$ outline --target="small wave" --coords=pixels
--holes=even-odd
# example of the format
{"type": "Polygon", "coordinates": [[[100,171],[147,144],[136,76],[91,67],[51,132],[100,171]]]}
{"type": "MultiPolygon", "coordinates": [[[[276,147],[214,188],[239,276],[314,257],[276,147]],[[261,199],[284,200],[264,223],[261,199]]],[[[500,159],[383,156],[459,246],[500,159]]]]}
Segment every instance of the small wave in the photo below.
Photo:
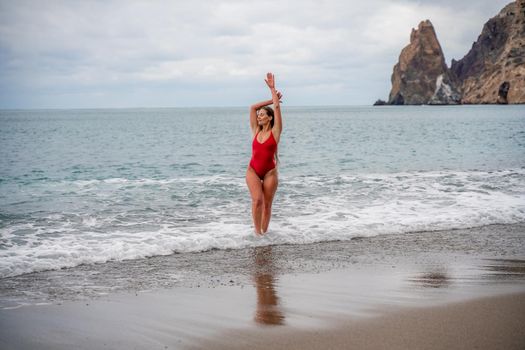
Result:
{"type": "MultiPolygon", "coordinates": [[[[250,202],[243,178],[232,178],[224,175],[169,179],[128,179],[118,178],[74,183],[85,187],[76,200],[78,206],[70,204],[60,212],[41,211],[15,219],[8,213],[3,213],[3,225],[0,229],[0,277],[7,277],[37,271],[118,260],[135,259],[158,255],[219,249],[232,249],[273,244],[303,244],[385,234],[456,229],[496,224],[511,224],[525,222],[525,168],[489,172],[477,171],[456,172],[452,171],[352,175],[281,177],[279,189],[276,196],[270,234],[258,239],[254,236],[251,225],[250,202]],[[121,192],[118,187],[124,184],[125,188],[121,192]]],[[[55,200],[61,199],[60,195],[52,195],[55,200]]]]}

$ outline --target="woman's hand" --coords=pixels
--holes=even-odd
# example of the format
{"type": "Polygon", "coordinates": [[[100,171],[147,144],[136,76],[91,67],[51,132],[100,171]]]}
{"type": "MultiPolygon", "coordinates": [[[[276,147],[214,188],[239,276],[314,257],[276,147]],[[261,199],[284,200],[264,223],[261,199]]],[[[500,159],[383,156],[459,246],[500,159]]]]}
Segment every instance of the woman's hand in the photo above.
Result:
{"type": "Polygon", "coordinates": [[[267,72],[267,76],[265,80],[266,83],[270,89],[275,89],[275,79],[273,74],[269,72],[268,74],[267,72]]]}
{"type": "Polygon", "coordinates": [[[280,91],[276,91],[276,93],[278,97],[279,101],[281,101],[282,97],[282,93],[280,91]]]}

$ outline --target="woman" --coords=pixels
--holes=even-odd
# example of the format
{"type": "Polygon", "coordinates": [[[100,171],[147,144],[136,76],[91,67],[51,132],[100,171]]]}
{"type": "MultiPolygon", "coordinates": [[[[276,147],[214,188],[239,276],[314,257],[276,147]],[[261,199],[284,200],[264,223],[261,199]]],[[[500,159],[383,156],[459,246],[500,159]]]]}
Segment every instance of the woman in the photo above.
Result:
{"type": "Polygon", "coordinates": [[[271,216],[271,209],[274,196],[278,183],[276,155],[282,129],[282,121],[280,107],[280,99],[283,95],[275,89],[275,79],[273,73],[267,73],[266,83],[270,89],[272,95],[272,99],[254,104],[250,108],[250,125],[252,132],[253,141],[252,146],[252,157],[246,173],[246,182],[250,191],[252,202],[252,216],[256,234],[261,235],[267,232],[271,216]],[[268,106],[273,103],[274,110],[268,106]]]}

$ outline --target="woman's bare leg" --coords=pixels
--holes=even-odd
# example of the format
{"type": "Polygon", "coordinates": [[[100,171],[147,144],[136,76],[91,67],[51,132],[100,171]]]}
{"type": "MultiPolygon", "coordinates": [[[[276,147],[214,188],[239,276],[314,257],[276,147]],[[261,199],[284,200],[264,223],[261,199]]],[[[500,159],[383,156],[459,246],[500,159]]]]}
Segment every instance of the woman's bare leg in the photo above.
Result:
{"type": "Polygon", "coordinates": [[[264,207],[262,217],[262,232],[265,233],[267,232],[271,217],[271,212],[273,200],[278,184],[278,178],[276,169],[273,169],[266,174],[263,180],[263,189],[264,207]]]}
{"type": "Polygon", "coordinates": [[[246,182],[249,189],[252,200],[252,215],[255,231],[256,234],[260,235],[262,232],[261,223],[262,225],[263,205],[264,201],[263,196],[263,188],[262,183],[259,177],[251,167],[249,167],[246,174],[246,182]]]}

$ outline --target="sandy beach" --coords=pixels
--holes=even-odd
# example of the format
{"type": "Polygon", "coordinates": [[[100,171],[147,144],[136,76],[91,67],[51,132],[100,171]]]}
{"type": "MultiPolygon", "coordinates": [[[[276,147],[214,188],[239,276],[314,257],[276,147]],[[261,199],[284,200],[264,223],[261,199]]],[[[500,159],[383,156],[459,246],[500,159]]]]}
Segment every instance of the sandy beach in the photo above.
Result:
{"type": "Polygon", "coordinates": [[[371,349],[522,349],[525,344],[525,294],[524,226],[519,225],[495,225],[475,229],[381,236],[315,244],[269,246],[237,250],[215,250],[201,253],[173,255],[142,260],[91,265],[32,274],[1,280],[0,349],[185,349],[284,348],[311,349],[348,348],[371,349]]]}
{"type": "Polygon", "coordinates": [[[432,307],[410,308],[399,310],[384,310],[381,316],[368,319],[349,319],[343,318],[333,322],[332,327],[306,330],[278,328],[250,331],[229,332],[190,347],[194,349],[321,349],[497,349],[523,349],[525,342],[525,293],[484,298],[432,307]]]}

